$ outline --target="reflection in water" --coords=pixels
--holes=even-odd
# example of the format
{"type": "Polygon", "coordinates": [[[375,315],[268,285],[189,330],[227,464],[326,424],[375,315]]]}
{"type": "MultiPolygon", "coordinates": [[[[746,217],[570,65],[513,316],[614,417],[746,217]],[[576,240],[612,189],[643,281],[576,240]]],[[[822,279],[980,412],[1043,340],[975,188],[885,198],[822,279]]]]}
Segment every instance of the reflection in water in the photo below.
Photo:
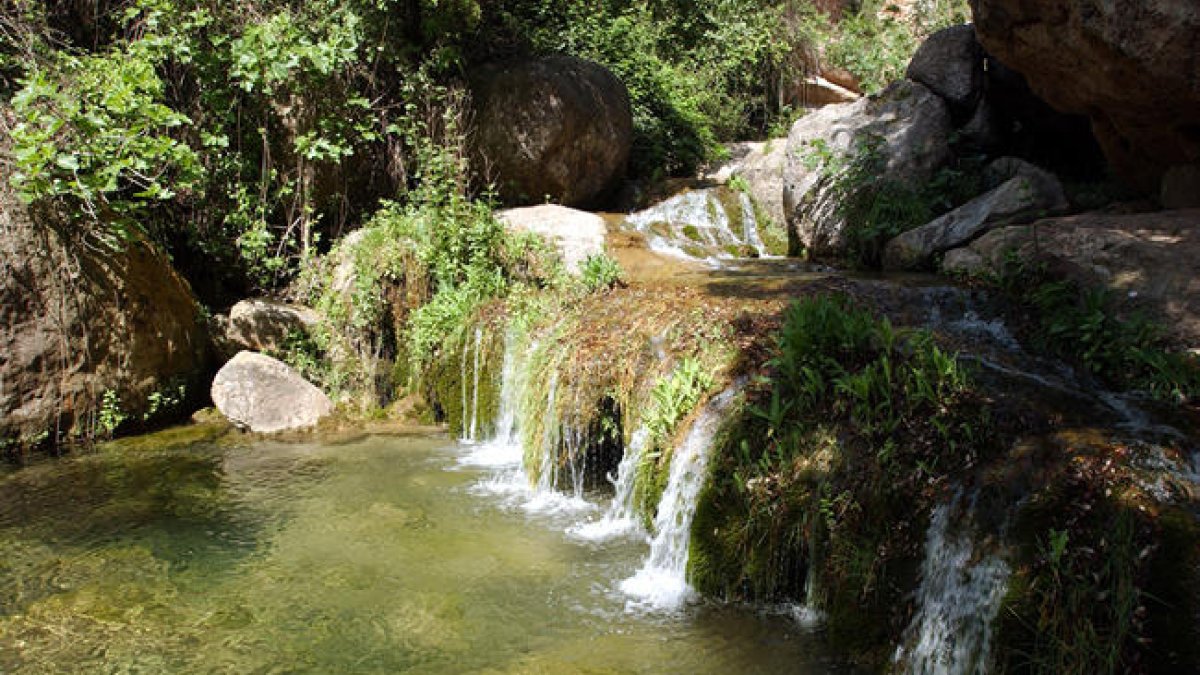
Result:
{"type": "Polygon", "coordinates": [[[553,673],[590,672],[837,672],[816,638],[784,617],[772,617],[741,609],[700,606],[672,618],[628,613],[617,584],[635,571],[647,548],[641,540],[619,540],[601,546],[567,537],[563,513],[531,513],[476,488],[497,470],[457,462],[468,450],[436,437],[375,437],[339,446],[262,443],[249,447],[192,446],[183,448],[102,453],[34,466],[0,477],[0,671],[284,672],[553,673]]]}

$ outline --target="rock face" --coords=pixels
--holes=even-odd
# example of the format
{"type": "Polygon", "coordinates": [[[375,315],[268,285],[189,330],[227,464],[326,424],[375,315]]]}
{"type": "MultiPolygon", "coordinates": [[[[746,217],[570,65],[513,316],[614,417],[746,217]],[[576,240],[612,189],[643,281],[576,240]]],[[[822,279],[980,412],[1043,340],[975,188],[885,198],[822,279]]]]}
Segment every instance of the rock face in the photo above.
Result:
{"type": "Polygon", "coordinates": [[[286,364],[264,355],[243,350],[221,368],[212,384],[211,393],[213,401],[220,412],[237,425],[256,433],[271,433],[312,427],[333,411],[333,404],[322,391],[304,379],[286,364]]]}
{"type": "Polygon", "coordinates": [[[781,139],[767,142],[749,142],[732,144],[729,148],[731,160],[707,173],[706,178],[725,185],[736,177],[744,181],[751,197],[758,208],[759,215],[765,215],[781,227],[786,221],[783,203],[784,181],[784,162],[786,154],[786,142],[781,139]]]}
{"type": "Polygon", "coordinates": [[[223,340],[216,339],[223,359],[227,360],[240,350],[267,351],[282,349],[289,337],[294,334],[309,335],[321,319],[316,312],[309,308],[261,299],[242,300],[231,308],[229,315],[219,322],[223,329],[223,340]]]}
{"type": "Polygon", "coordinates": [[[845,251],[844,224],[838,214],[834,183],[827,168],[829,156],[844,156],[856,149],[857,144],[873,138],[879,142],[877,150],[884,168],[881,178],[915,185],[926,180],[952,157],[948,142],[953,130],[950,113],[945,102],[923,85],[904,79],[879,94],[850,104],[828,106],[803,117],[791,129],[787,142],[783,173],[783,205],[787,220],[790,255],[806,254],[816,257],[836,257],[845,251]]]}
{"type": "Polygon", "coordinates": [[[971,0],[979,38],[986,50],[1004,64],[1024,74],[1034,91],[1058,110],[1090,116],[1094,132],[1114,170],[1148,192],[1156,192],[1164,172],[1173,166],[1200,162],[1200,22],[1200,4],[1192,0],[1161,0],[1154,2],[1116,2],[1097,0],[971,0]]]}
{"type": "Polygon", "coordinates": [[[497,216],[511,232],[531,232],[542,236],[557,249],[563,262],[571,272],[578,273],[587,257],[603,253],[607,228],[603,218],[591,213],[556,205],[542,205],[533,207],[518,208],[499,212],[497,216]]]}
{"type": "Polygon", "coordinates": [[[908,79],[921,83],[949,103],[957,115],[966,117],[972,114],[981,97],[985,75],[983,62],[983,52],[976,39],[974,28],[970,25],[959,25],[944,29],[932,35],[919,47],[907,69],[908,79]]]}
{"type": "Polygon", "coordinates": [[[550,199],[568,206],[592,206],[617,187],[624,174],[632,143],[632,120],[628,94],[623,84],[607,70],[596,64],[571,57],[559,56],[484,67],[471,78],[476,111],[475,150],[488,179],[495,180],[502,201],[513,206],[535,204],[550,199]]]}
{"type": "Polygon", "coordinates": [[[1061,184],[1054,176],[1020,160],[1004,158],[990,165],[985,174],[1001,184],[986,193],[926,224],[903,233],[888,242],[883,251],[883,264],[886,269],[918,269],[928,266],[935,255],[965,244],[996,225],[1016,223],[1063,212],[1068,206],[1061,184]]]}
{"type": "Polygon", "coordinates": [[[1200,208],[1129,215],[1111,214],[1089,214],[1042,220],[1030,225],[1006,227],[994,230],[976,240],[969,247],[947,254],[946,267],[970,273],[999,270],[1010,251],[1027,260],[1042,260],[1083,284],[1106,286],[1132,301],[1161,311],[1169,320],[1161,324],[1187,347],[1200,347],[1200,208]]]}
{"type": "Polygon", "coordinates": [[[53,444],[112,430],[105,427],[118,419],[136,423],[192,412],[181,408],[200,388],[207,366],[207,340],[198,305],[187,283],[173,271],[164,255],[144,241],[129,242],[122,251],[109,251],[93,242],[86,245],[65,240],[59,233],[69,231],[53,213],[33,210],[18,202],[5,181],[0,187],[0,446],[53,444]],[[99,412],[106,407],[108,425],[100,424],[99,412]]]}

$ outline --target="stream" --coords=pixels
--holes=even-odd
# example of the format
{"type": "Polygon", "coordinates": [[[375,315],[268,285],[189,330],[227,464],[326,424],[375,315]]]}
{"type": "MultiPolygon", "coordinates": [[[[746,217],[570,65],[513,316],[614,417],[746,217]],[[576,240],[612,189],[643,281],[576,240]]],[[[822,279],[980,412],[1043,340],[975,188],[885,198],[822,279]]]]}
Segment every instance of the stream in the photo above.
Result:
{"type": "Polygon", "coordinates": [[[768,610],[696,602],[668,612],[645,607],[621,591],[621,583],[637,574],[650,549],[644,535],[590,539],[570,533],[602,517],[612,494],[550,497],[523,483],[503,445],[458,443],[439,435],[379,435],[338,442],[281,443],[232,439],[135,450],[115,448],[15,469],[0,476],[0,672],[137,672],[690,673],[851,672],[831,659],[818,634],[795,619],[791,607],[768,610]]]}

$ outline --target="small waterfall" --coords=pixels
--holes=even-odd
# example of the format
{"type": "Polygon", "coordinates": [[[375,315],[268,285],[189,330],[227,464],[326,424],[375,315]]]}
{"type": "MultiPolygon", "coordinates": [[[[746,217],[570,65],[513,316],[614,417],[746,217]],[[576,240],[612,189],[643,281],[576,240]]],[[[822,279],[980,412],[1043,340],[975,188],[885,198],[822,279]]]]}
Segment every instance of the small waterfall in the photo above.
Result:
{"type": "Polygon", "coordinates": [[[989,670],[991,625],[998,613],[1010,573],[1008,565],[995,554],[977,556],[969,530],[951,534],[951,518],[956,500],[934,509],[927,534],[926,551],[917,598],[917,611],[894,658],[895,662],[908,672],[918,675],[939,675],[984,674],[989,670]]]}
{"type": "Polygon", "coordinates": [[[518,334],[510,329],[505,337],[498,416],[494,438],[477,446],[459,462],[465,465],[488,467],[520,467],[523,453],[517,424],[519,404],[525,385],[524,361],[533,346],[523,350],[518,334]]]}
{"type": "Polygon", "coordinates": [[[759,258],[770,257],[766,247],[760,236],[758,229],[757,215],[754,206],[753,201],[749,195],[742,193],[740,197],[742,212],[742,224],[743,228],[742,239],[754,249],[759,258]]]}
{"type": "Polygon", "coordinates": [[[648,557],[640,570],[621,584],[621,590],[634,598],[636,604],[659,610],[676,610],[682,607],[694,593],[687,581],[686,576],[692,522],[695,514],[698,496],[707,478],[712,442],[729,406],[742,389],[740,381],[708,403],[693,424],[683,444],[675,450],[670,465],[668,483],[658,507],[655,523],[655,534],[648,557]]]}
{"type": "Polygon", "coordinates": [[[637,518],[634,505],[634,483],[638,467],[649,440],[649,430],[641,426],[632,436],[624,452],[615,478],[609,474],[609,479],[614,485],[614,497],[606,511],[600,519],[573,527],[569,532],[574,537],[588,541],[599,542],[633,534],[642,533],[642,528],[637,518]]]}
{"type": "Polygon", "coordinates": [[[645,235],[651,250],[667,255],[688,259],[702,259],[716,265],[719,260],[739,257],[738,250],[745,246],[753,248],[758,256],[766,255],[766,249],[758,233],[753,203],[748,196],[723,187],[686,191],[642,211],[630,214],[624,223],[645,235]]]}
{"type": "Polygon", "coordinates": [[[461,399],[460,428],[460,441],[470,441],[468,423],[468,380],[467,365],[469,352],[470,342],[464,339],[462,351],[460,357],[460,379],[461,399]]]}

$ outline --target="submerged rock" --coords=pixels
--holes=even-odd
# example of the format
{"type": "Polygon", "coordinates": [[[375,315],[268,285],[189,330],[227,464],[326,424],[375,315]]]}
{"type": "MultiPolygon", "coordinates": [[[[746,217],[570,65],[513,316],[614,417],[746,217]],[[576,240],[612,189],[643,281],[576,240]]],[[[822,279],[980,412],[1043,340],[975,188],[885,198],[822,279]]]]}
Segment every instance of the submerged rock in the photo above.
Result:
{"type": "Polygon", "coordinates": [[[578,273],[588,257],[604,252],[607,228],[603,218],[595,214],[561,206],[548,204],[539,206],[511,209],[495,214],[508,230],[518,232],[529,232],[540,235],[556,248],[563,262],[571,272],[578,273]]]}
{"type": "Polygon", "coordinates": [[[789,134],[783,173],[783,205],[787,220],[790,254],[820,257],[837,257],[846,251],[845,224],[837,207],[844,195],[838,188],[830,162],[860,150],[861,144],[874,142],[884,173],[876,178],[916,185],[927,180],[953,156],[948,142],[953,129],[950,114],[945,102],[923,85],[904,79],[879,94],[850,104],[827,106],[798,120],[789,134]]]}
{"type": "Polygon", "coordinates": [[[199,306],[187,283],[171,267],[165,254],[140,237],[112,249],[93,240],[81,241],[73,230],[48,208],[27,207],[16,199],[5,181],[0,181],[0,334],[0,448],[52,444],[100,433],[111,433],[124,422],[156,421],[186,415],[185,404],[200,386],[207,366],[207,340],[199,306]]]}
{"type": "Polygon", "coordinates": [[[1021,0],[971,0],[980,41],[990,54],[1025,76],[1035,92],[1059,111],[1087,115],[1109,162],[1118,173],[1148,191],[1157,191],[1161,176],[1170,167],[1200,161],[1200,79],[1196,55],[1200,50],[1200,5],[1193,0],[1163,0],[1156,2],[1101,2],[1097,0],[1049,0],[1040,3],[1021,0]]]}
{"type": "Polygon", "coordinates": [[[885,269],[916,269],[928,266],[934,256],[968,242],[998,224],[1010,224],[1064,211],[1068,205],[1060,182],[1051,174],[1020,160],[1006,158],[997,161],[985,171],[985,179],[999,180],[1012,175],[990,191],[930,222],[893,238],[884,248],[883,262],[885,269]]]}
{"type": "Polygon", "coordinates": [[[476,110],[475,150],[494,179],[502,201],[513,206],[541,203],[549,199],[570,206],[593,205],[616,187],[624,175],[632,144],[632,117],[628,94],[623,84],[612,73],[598,64],[567,56],[556,56],[535,60],[485,66],[471,78],[476,110]]]}
{"type": "Polygon", "coordinates": [[[242,350],[221,369],[213,382],[211,390],[212,399],[219,411],[238,426],[257,433],[269,433],[314,427],[321,419],[333,413],[333,404],[322,391],[302,377],[288,365],[268,356],[242,350]]]}

